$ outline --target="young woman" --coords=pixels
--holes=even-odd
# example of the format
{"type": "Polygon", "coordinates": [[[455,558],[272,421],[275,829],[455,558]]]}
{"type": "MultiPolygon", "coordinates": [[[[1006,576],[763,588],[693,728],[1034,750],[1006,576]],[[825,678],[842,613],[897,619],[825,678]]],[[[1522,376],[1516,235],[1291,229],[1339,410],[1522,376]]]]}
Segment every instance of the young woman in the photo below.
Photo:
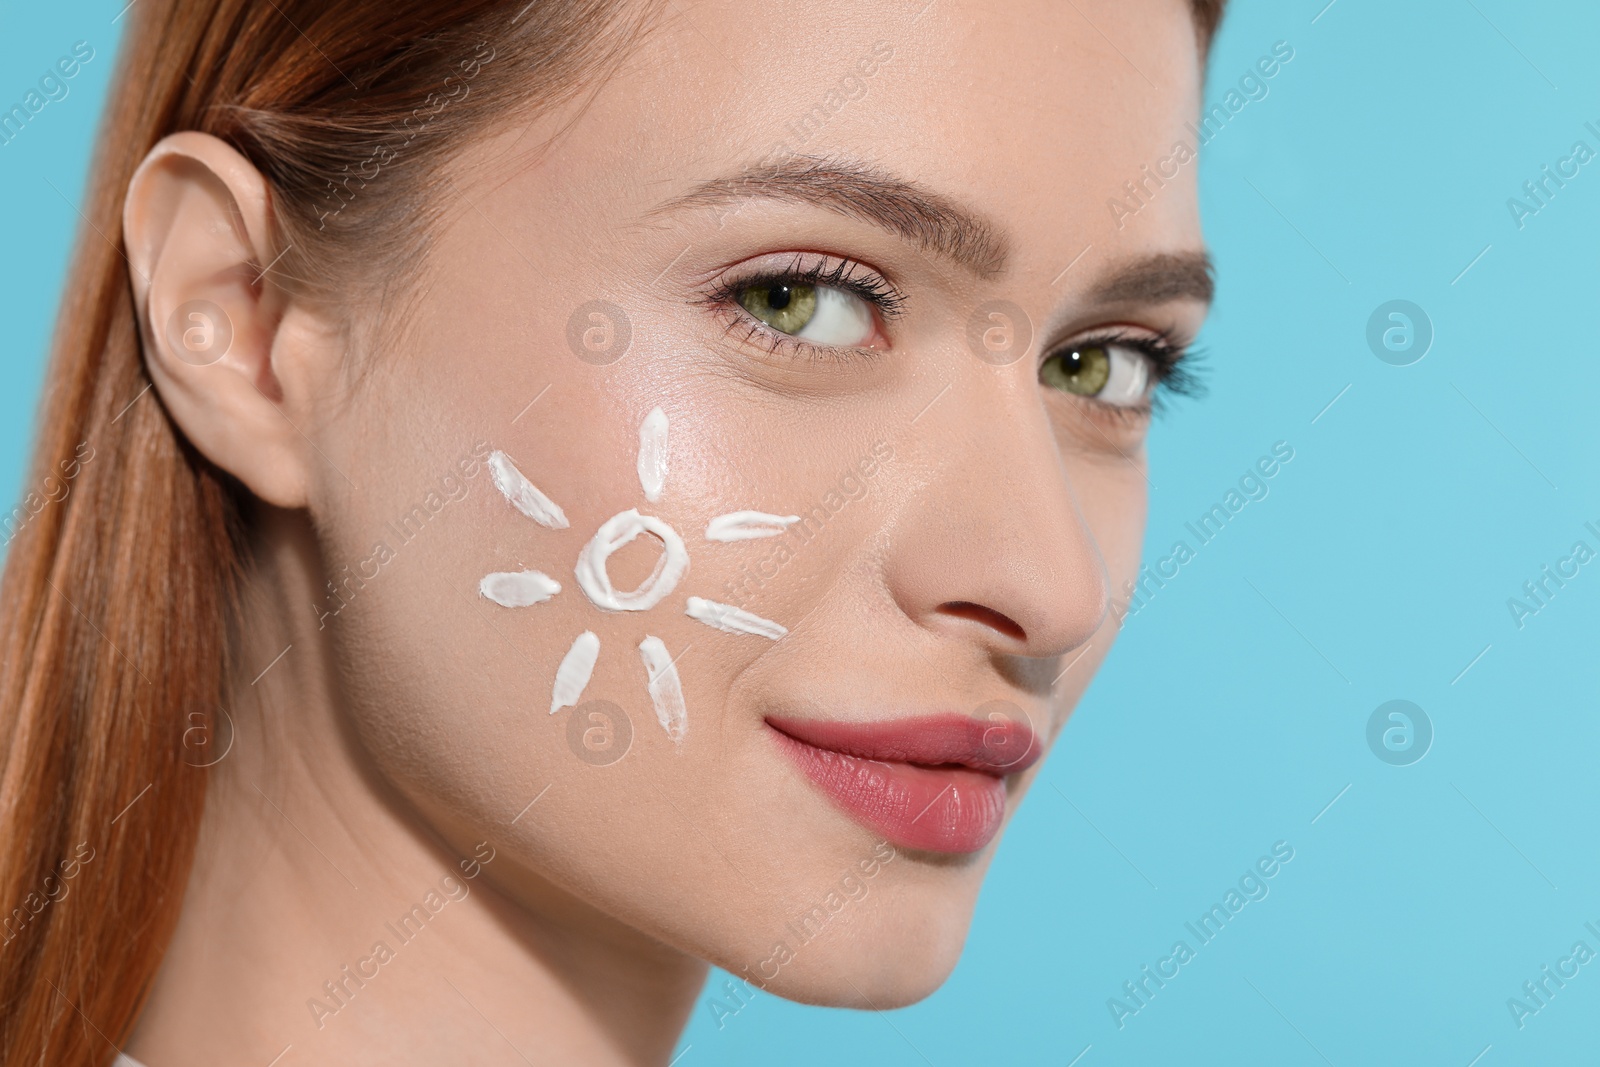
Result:
{"type": "Polygon", "coordinates": [[[144,0],[131,6],[49,374],[33,478],[65,488],[15,532],[4,572],[0,790],[0,1059],[7,1063],[479,1063],[664,1064],[712,963],[776,995],[819,1004],[886,1009],[923,998],[951,972],[999,832],[1116,634],[1110,598],[1135,576],[1145,508],[1144,434],[1153,400],[1175,384],[1212,292],[1198,218],[1191,122],[1221,0],[648,3],[625,0],[144,0]]]}

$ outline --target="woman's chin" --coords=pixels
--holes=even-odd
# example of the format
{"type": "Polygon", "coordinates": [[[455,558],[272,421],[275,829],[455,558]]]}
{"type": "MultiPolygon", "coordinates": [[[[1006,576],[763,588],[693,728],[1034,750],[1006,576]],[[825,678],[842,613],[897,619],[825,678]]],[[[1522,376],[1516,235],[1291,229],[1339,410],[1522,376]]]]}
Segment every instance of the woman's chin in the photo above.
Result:
{"type": "Polygon", "coordinates": [[[914,889],[885,887],[875,900],[860,902],[854,915],[841,914],[819,930],[797,921],[782,922],[768,935],[755,934],[756,944],[766,943],[753,960],[722,959],[715,961],[741,981],[785,999],[816,1006],[879,1010],[905,1007],[923,1000],[942,986],[960,959],[970,924],[975,899],[964,890],[947,890],[942,899],[914,901],[914,889]]]}

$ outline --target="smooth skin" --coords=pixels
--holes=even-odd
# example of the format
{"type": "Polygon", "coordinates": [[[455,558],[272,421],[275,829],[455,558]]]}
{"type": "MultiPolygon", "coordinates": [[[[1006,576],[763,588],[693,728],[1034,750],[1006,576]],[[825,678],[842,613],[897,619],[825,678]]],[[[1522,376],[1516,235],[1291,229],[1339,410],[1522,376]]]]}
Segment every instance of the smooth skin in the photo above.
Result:
{"type": "MultiPolygon", "coordinates": [[[[762,4],[715,1],[677,6],[590,98],[534,120],[510,116],[452,161],[427,259],[383,268],[407,294],[388,308],[293,299],[270,271],[270,192],[251,164],[216,138],[185,132],[162,141],[131,183],[124,217],[128,256],[158,398],[187,439],[260,498],[229,749],[214,768],[201,847],[177,933],[128,1052],[154,1067],[280,1063],[665,1064],[713,962],[782,996],[820,1004],[889,1008],[928,996],[954,968],[995,842],[969,855],[900,851],[863,874],[881,839],[842,813],[784,758],[763,718],[781,713],[860,721],[1013,703],[1052,740],[1112,643],[1111,593],[1135,574],[1146,509],[1145,417],[1040,382],[1043,356],[1103,327],[1192,339],[1206,311],[1192,265],[1203,252],[1192,163],[1119,228],[1106,202],[1170,150],[1197,109],[1201,62],[1187,7],[1176,0],[762,4]],[[707,306],[717,281],[792,262],[798,252],[890,281],[904,301],[860,346],[795,350],[735,306],[707,306]],[[572,580],[577,553],[603,520],[632,506],[659,516],[686,537],[692,565],[676,593],[650,612],[602,613],[572,580]],[[702,185],[795,157],[772,152],[785,139],[794,152],[870,176],[876,196],[918,194],[945,210],[933,228],[904,233],[794,183],[702,185]],[[602,640],[587,696],[621,706],[634,736],[624,759],[599,767],[568,745],[569,710],[548,714],[555,664],[584,629],[602,640]],[[760,582],[740,581],[775,542],[711,543],[700,534],[711,517],[743,508],[793,515],[832,499],[822,530],[760,582]],[[460,459],[502,449],[572,520],[563,531],[536,526],[460,459]],[[646,633],[662,638],[683,678],[689,730],[675,746],[656,723],[636,647],[646,633]],[[178,357],[162,325],[191,299],[222,306],[235,330],[227,356],[206,366],[178,357]],[[566,339],[574,310],[597,298],[627,310],[630,348],[607,366],[579,360],[566,339]],[[980,305],[1000,299],[1023,309],[1035,342],[1009,365],[976,358],[967,325],[980,305]],[[681,614],[685,594],[733,602],[790,629],[781,641],[716,632],[681,614]],[[527,567],[555,576],[564,590],[545,604],[508,610],[477,595],[482,575],[527,567]],[[671,422],[666,491],[647,507],[635,468],[640,420],[659,405],[671,422]],[[881,41],[893,52],[803,145],[790,130],[881,41]],[[788,925],[844,886],[845,903],[802,945],[788,925]],[[430,910],[425,930],[402,944],[389,927],[418,903],[430,910]],[[348,966],[372,976],[336,1002],[324,990],[348,966]],[[854,499],[840,475],[879,456],[854,499]],[[339,612],[326,583],[360,571],[339,612]],[[421,504],[427,514],[402,541],[396,526],[421,504]],[[384,941],[392,958],[362,965],[384,941]]],[[[643,537],[613,557],[612,580],[624,590],[646,577],[659,550],[643,537]]],[[[1038,886],[1037,909],[1012,926],[1059,920],[1069,886],[1038,886]]],[[[1010,784],[1013,810],[1037,768],[1010,784]]]]}

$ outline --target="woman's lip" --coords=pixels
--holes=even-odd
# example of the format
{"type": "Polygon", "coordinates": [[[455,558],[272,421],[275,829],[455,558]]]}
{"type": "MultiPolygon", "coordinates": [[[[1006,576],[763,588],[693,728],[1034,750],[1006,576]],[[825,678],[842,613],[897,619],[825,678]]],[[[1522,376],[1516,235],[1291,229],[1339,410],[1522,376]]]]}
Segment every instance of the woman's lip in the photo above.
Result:
{"type": "Polygon", "coordinates": [[[765,719],[770,726],[791,738],[822,749],[864,759],[940,768],[954,765],[997,775],[1021,773],[1033,765],[1043,753],[1035,734],[1018,708],[1015,715],[996,714],[985,721],[951,713],[867,722],[859,722],[771,716],[765,719]]]}
{"type": "Polygon", "coordinates": [[[985,723],[959,716],[942,715],[873,723],[767,718],[779,745],[817,787],[848,814],[898,847],[950,853],[971,853],[983,849],[998,832],[1006,812],[1007,791],[1004,776],[1030,767],[1040,756],[1035,735],[1024,722],[1007,720],[985,723]]]}

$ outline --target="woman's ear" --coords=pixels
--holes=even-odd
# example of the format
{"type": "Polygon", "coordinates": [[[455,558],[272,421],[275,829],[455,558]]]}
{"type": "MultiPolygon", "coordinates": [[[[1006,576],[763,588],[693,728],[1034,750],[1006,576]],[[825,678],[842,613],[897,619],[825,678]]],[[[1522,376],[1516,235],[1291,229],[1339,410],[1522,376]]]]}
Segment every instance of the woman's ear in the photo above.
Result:
{"type": "Polygon", "coordinates": [[[168,411],[190,442],[216,465],[232,474],[262,500],[287,509],[306,505],[315,446],[298,427],[313,424],[311,405],[318,393],[316,380],[338,355],[314,330],[287,329],[285,293],[267,276],[273,263],[270,192],[264,178],[246,158],[217,137],[184,131],[165,138],[152,149],[131,180],[123,211],[123,230],[148,372],[168,411]]]}

